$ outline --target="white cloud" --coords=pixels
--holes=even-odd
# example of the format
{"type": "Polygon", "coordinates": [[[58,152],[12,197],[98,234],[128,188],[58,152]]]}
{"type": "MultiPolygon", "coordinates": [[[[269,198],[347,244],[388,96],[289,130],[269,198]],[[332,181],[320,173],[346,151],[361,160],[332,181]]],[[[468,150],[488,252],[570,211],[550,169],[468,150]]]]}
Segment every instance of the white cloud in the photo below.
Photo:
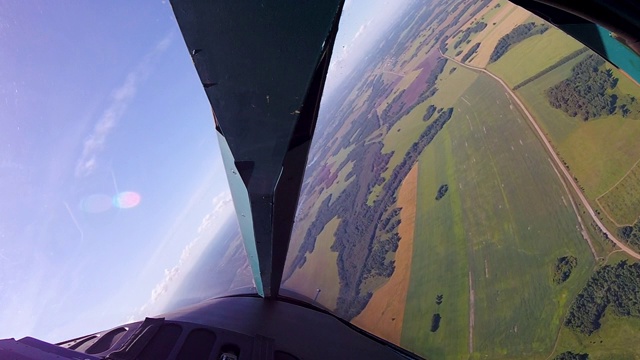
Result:
{"type": "Polygon", "coordinates": [[[329,75],[327,79],[327,87],[330,88],[334,85],[338,78],[341,78],[349,72],[367,47],[371,39],[368,38],[369,29],[374,19],[368,19],[361,24],[353,35],[349,38],[337,40],[337,47],[334,51],[329,68],[329,75]]]}
{"type": "Polygon", "coordinates": [[[203,239],[212,239],[215,233],[219,228],[214,225],[223,223],[233,211],[231,195],[228,191],[224,191],[212,199],[212,210],[204,216],[198,228],[198,235],[189,243],[184,248],[176,265],[170,269],[165,269],[163,278],[155,286],[152,290],[148,301],[139,309],[138,314],[130,317],[130,320],[144,316],[155,315],[170,298],[169,294],[177,288],[189,268],[198,260],[198,256],[207,244],[203,239]]]}
{"type": "Polygon", "coordinates": [[[78,177],[90,175],[97,168],[97,155],[101,152],[104,147],[108,137],[126,111],[136,94],[139,85],[147,78],[152,66],[152,61],[169,47],[173,35],[170,33],[161,40],[156,45],[126,77],[124,83],[113,91],[109,105],[95,124],[91,133],[84,140],[82,153],[77,162],[74,174],[78,177]]]}
{"type": "Polygon", "coordinates": [[[371,20],[370,20],[365,24],[361,25],[357,32],[355,34],[352,40],[352,44],[354,42],[364,33],[371,22],[371,20]]]}
{"type": "Polygon", "coordinates": [[[210,229],[216,221],[218,216],[227,208],[228,208],[232,201],[230,192],[224,191],[226,192],[221,193],[212,199],[213,210],[204,217],[198,229],[198,234],[201,234],[210,229]]]}

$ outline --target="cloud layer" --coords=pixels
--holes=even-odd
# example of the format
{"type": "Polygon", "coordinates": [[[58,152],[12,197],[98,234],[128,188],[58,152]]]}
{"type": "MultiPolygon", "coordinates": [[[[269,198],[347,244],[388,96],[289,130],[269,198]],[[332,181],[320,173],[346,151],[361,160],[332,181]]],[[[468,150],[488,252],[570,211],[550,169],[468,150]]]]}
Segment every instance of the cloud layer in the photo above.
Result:
{"type": "Polygon", "coordinates": [[[137,315],[130,318],[131,321],[138,317],[154,315],[170,297],[170,293],[176,289],[186,274],[186,270],[198,260],[198,255],[207,244],[203,239],[208,240],[214,238],[214,234],[218,229],[215,225],[223,219],[227,219],[228,214],[233,212],[231,195],[227,190],[216,196],[212,201],[212,210],[204,216],[198,228],[198,234],[183,250],[177,264],[173,268],[164,270],[164,276],[160,282],[158,282],[152,290],[150,297],[146,304],[141,307],[137,315]]]}

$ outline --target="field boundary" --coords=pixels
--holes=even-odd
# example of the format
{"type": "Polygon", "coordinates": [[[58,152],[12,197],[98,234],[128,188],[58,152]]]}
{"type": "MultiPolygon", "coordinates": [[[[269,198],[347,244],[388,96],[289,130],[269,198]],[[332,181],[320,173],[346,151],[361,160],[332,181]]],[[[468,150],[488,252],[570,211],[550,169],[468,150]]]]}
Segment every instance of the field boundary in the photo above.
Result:
{"type": "Polygon", "coordinates": [[[605,208],[600,202],[600,198],[601,198],[610,192],[620,184],[636,167],[640,162],[639,158],[631,167],[613,186],[603,193],[597,197],[596,196],[595,200],[600,207],[608,218],[617,226],[620,227],[626,225],[633,225],[631,224],[620,224],[614,220],[605,208]]]}
{"type": "Polygon", "coordinates": [[[572,195],[564,180],[556,168],[556,167],[551,160],[552,159],[548,159],[553,169],[556,173],[560,180],[565,190],[568,195],[569,201],[571,204],[579,223],[581,235],[587,242],[593,255],[595,262],[603,257],[598,256],[593,245],[590,237],[581,217],[572,195]]]}
{"type": "Polygon", "coordinates": [[[472,354],[473,352],[473,333],[475,318],[475,294],[473,286],[472,276],[472,272],[470,270],[469,275],[469,303],[470,307],[469,312],[469,353],[472,354]]]}
{"type": "Polygon", "coordinates": [[[542,77],[554,70],[558,68],[568,62],[576,58],[589,50],[590,49],[586,47],[584,47],[571,53],[562,58],[555,63],[542,70],[528,78],[515,85],[511,90],[517,90],[542,77]]]}
{"type": "Polygon", "coordinates": [[[360,314],[353,319],[352,323],[368,331],[397,345],[400,344],[412,265],[416,211],[417,206],[416,202],[419,164],[417,162],[403,181],[398,192],[398,199],[396,203],[401,208],[400,215],[401,222],[399,226],[399,233],[401,237],[398,248],[395,253],[396,267],[394,272],[384,285],[376,289],[370,301],[360,314]]]}
{"type": "Polygon", "coordinates": [[[620,224],[611,216],[607,210],[600,202],[598,196],[595,201],[600,207],[602,211],[606,216],[615,226],[620,227],[627,225],[633,225],[631,224],[620,224]]]}
{"type": "Polygon", "coordinates": [[[610,240],[627,253],[634,258],[640,259],[640,254],[630,248],[623,242],[617,239],[615,235],[607,229],[596,214],[592,207],[567,169],[563,166],[558,154],[556,153],[551,144],[534,118],[517,95],[509,87],[502,79],[484,68],[462,63],[440,52],[441,56],[456,63],[461,66],[484,73],[497,81],[504,87],[514,100],[533,128],[538,135],[543,145],[561,170],[589,214],[595,222],[601,229],[603,233],[607,235],[610,240]]]}

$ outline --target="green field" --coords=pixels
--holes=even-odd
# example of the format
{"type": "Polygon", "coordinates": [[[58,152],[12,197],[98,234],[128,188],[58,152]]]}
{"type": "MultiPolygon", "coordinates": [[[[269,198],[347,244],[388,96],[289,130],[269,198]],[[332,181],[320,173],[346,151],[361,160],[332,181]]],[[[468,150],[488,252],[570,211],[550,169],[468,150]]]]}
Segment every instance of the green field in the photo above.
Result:
{"type": "Polygon", "coordinates": [[[475,72],[461,67],[450,61],[448,61],[435,86],[439,88],[446,86],[446,91],[439,91],[431,98],[417,106],[408,114],[397,122],[390,130],[383,139],[384,148],[382,152],[387,153],[394,151],[393,157],[390,160],[388,169],[383,176],[387,177],[395,167],[404,157],[407,151],[410,147],[418,138],[427,125],[435,119],[437,115],[432,116],[429,122],[421,121],[424,115],[428,106],[432,104],[440,108],[447,108],[453,106],[456,99],[463,95],[465,91],[474,79],[479,75],[475,72]],[[452,74],[448,74],[452,67],[456,67],[456,71],[452,74]]]}
{"type": "MultiPolygon", "coordinates": [[[[401,344],[416,352],[435,359],[457,359],[469,357],[469,273],[472,279],[475,296],[472,358],[509,359],[546,358],[553,348],[560,325],[570,302],[587,280],[594,263],[587,245],[576,230],[577,220],[570,205],[562,200],[567,195],[551,165],[543,148],[519,112],[512,107],[501,86],[487,76],[480,76],[454,105],[455,111],[452,119],[425,150],[420,159],[420,171],[413,260],[401,344]],[[552,267],[557,257],[572,254],[578,258],[578,266],[569,280],[561,286],[553,285],[551,279],[552,267]],[[437,310],[442,316],[441,328],[435,333],[430,332],[430,318],[437,310]],[[439,202],[434,199],[437,187],[445,183],[449,184],[449,192],[439,202]],[[437,294],[444,294],[444,301],[438,310],[434,301],[437,294]]],[[[439,92],[447,93],[448,88],[443,86],[439,92]]]]}
{"type": "Polygon", "coordinates": [[[469,305],[467,245],[463,231],[460,194],[452,189],[439,203],[440,207],[439,211],[434,211],[432,202],[437,188],[445,181],[451,182],[455,169],[450,159],[437,155],[437,150],[451,150],[451,141],[446,127],[420,157],[416,222],[410,283],[407,298],[401,344],[418,353],[437,359],[444,359],[446,354],[452,358],[459,358],[467,353],[467,336],[469,305]],[[438,332],[430,334],[429,330],[431,315],[437,311],[443,315],[443,321],[438,332]],[[434,301],[437,294],[444,294],[444,303],[438,309],[434,301]],[[436,175],[434,168],[441,170],[436,175]],[[442,287],[440,281],[447,285],[442,287]]]}
{"type": "MultiPolygon", "coordinates": [[[[517,93],[541,126],[562,158],[567,162],[573,175],[578,179],[580,185],[584,187],[585,193],[590,200],[594,200],[607,191],[623,177],[640,158],[640,148],[637,144],[637,140],[640,136],[640,121],[623,118],[617,115],[596,119],[585,122],[579,119],[570,117],[562,111],[551,107],[545,95],[545,90],[569,76],[572,66],[582,59],[586,54],[565,64],[518,90],[517,93]]],[[[629,87],[629,80],[622,75],[618,71],[614,71],[614,75],[620,78],[619,86],[629,87]]]]}
{"type": "MultiPolygon", "coordinates": [[[[478,76],[476,72],[457,66],[454,62],[448,61],[442,73],[438,78],[436,85],[438,87],[447,86],[447,92],[439,91],[431,98],[415,107],[412,111],[397,122],[382,139],[384,146],[382,152],[385,153],[393,152],[387,169],[382,176],[388,178],[395,167],[401,162],[409,148],[418,138],[422,132],[438,115],[434,115],[427,123],[422,120],[428,106],[432,104],[439,107],[446,108],[451,107],[457,98],[462,95],[474,79],[478,76]],[[452,74],[448,74],[452,67],[456,67],[456,71],[452,74]]],[[[373,188],[368,200],[368,204],[373,204],[373,201],[379,196],[382,186],[380,185],[373,188]]]]}
{"type": "Polygon", "coordinates": [[[501,0],[482,16],[478,21],[482,21],[487,23],[489,25],[493,26],[491,22],[493,18],[498,12],[502,10],[502,6],[506,5],[508,1],[502,0],[501,0]]]}
{"type": "Polygon", "coordinates": [[[567,328],[563,328],[560,333],[558,346],[554,354],[558,354],[565,351],[571,351],[589,354],[589,360],[627,360],[640,358],[640,345],[638,342],[638,329],[640,329],[640,319],[636,318],[621,318],[616,316],[611,312],[607,311],[602,321],[602,327],[596,332],[590,336],[575,333],[567,328]]]}
{"type": "Polygon", "coordinates": [[[608,254],[608,259],[607,257],[606,265],[612,265],[617,263],[621,261],[626,261],[630,263],[632,263],[636,261],[636,259],[630,256],[626,253],[621,250],[618,249],[613,251],[608,254]]]}
{"type": "Polygon", "coordinates": [[[640,193],[640,166],[634,166],[630,172],[618,183],[609,191],[599,198],[598,202],[606,212],[613,222],[619,226],[624,225],[633,225],[640,214],[640,196],[636,196],[640,193]]]}
{"type": "Polygon", "coordinates": [[[584,45],[570,37],[558,29],[552,28],[543,34],[530,37],[514,46],[503,56],[497,61],[487,66],[488,70],[498,75],[511,87],[532,76],[544,69],[552,65],[565,56],[583,47],[584,45]]]}

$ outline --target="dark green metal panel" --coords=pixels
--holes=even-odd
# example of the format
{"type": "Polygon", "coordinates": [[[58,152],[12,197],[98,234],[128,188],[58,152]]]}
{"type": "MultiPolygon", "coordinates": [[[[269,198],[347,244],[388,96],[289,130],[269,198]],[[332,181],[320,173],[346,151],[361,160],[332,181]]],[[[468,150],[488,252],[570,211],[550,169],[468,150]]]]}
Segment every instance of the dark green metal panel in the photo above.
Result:
{"type": "Polygon", "coordinates": [[[253,230],[253,234],[243,234],[249,255],[255,254],[252,263],[257,289],[262,296],[277,295],[281,279],[300,187],[317,115],[317,110],[342,4],[342,0],[308,1],[293,0],[275,1],[227,1],[173,0],[172,5],[184,38],[212,107],[218,130],[226,140],[237,174],[229,174],[230,183],[241,180],[247,192],[238,191],[238,186],[232,184],[234,203],[238,206],[249,204],[251,221],[243,226],[253,230]]]}
{"type": "Polygon", "coordinates": [[[640,57],[631,49],[615,38],[611,32],[601,26],[593,24],[577,24],[573,25],[561,25],[561,29],[588,46],[616,66],[621,69],[638,82],[640,82],[640,57]]]}

